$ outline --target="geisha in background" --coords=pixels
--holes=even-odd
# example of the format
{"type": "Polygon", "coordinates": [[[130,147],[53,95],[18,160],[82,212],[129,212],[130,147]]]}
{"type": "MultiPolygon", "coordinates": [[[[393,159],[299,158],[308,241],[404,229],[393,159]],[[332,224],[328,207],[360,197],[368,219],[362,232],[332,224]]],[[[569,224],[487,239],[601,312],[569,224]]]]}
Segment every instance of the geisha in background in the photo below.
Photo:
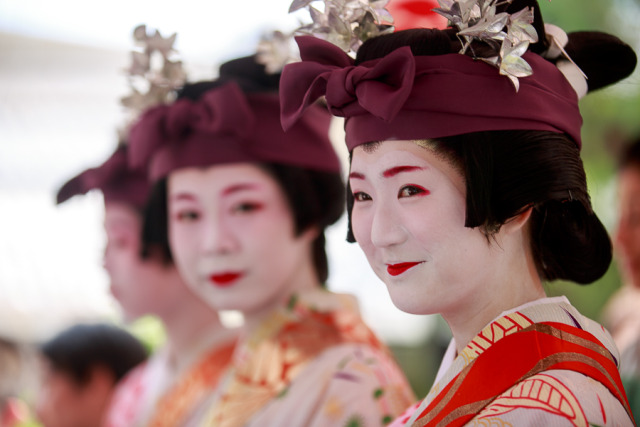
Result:
{"type": "Polygon", "coordinates": [[[440,0],[439,12],[450,20],[450,29],[414,29],[371,37],[358,48],[355,61],[336,45],[310,36],[297,38],[303,61],[285,66],[281,82],[284,126],[288,129],[314,100],[324,95],[330,112],[345,119],[346,143],[351,155],[348,201],[351,239],[359,244],[398,308],[414,314],[442,314],[454,335],[430,393],[392,424],[396,426],[590,426],[629,426],[634,424],[618,370],[619,353],[606,329],[580,314],[565,297],[547,298],[542,283],[560,279],[586,284],[596,281],[608,270],[612,255],[610,237],[591,206],[580,152],[582,119],[577,102],[580,96],[629,76],[636,66],[636,55],[630,47],[616,37],[596,32],[565,33],[557,27],[544,25],[536,0],[440,0]]]}
{"type": "MultiPolygon", "coordinates": [[[[120,305],[126,321],[132,321],[145,315],[157,316],[163,324],[166,334],[166,342],[143,364],[131,372],[119,385],[107,416],[106,425],[111,427],[154,426],[179,426],[195,412],[213,387],[230,359],[235,341],[235,333],[222,325],[217,314],[185,285],[172,262],[158,247],[149,244],[143,249],[141,243],[143,213],[150,187],[145,174],[128,169],[126,131],[121,136],[123,141],[107,161],[98,167],[86,170],[66,183],[58,192],[58,203],[91,190],[102,191],[105,208],[104,223],[107,241],[104,256],[104,267],[109,277],[111,292],[120,305]]],[[[157,32],[151,41],[143,26],[135,30],[136,38],[147,45],[145,53],[135,53],[132,74],[151,73],[146,57],[157,51],[163,53],[165,61],[163,70],[146,91],[136,93],[132,102],[141,108],[166,101],[176,83],[171,79],[180,78],[179,64],[167,60],[174,38],[164,39],[157,32]]]]}
{"type": "Polygon", "coordinates": [[[132,129],[130,155],[133,165],[146,166],[152,180],[156,182],[150,205],[152,212],[167,209],[168,221],[158,220],[156,229],[145,237],[150,241],[165,242],[187,284],[216,310],[240,310],[246,319],[229,372],[214,393],[201,425],[221,427],[262,426],[334,427],[339,426],[383,426],[392,420],[414,398],[407,382],[390,353],[361,319],[354,297],[327,291],[328,269],[324,229],[339,219],[344,210],[344,190],[339,161],[328,137],[330,117],[324,108],[315,104],[287,135],[280,126],[278,88],[279,74],[270,74],[250,56],[223,63],[218,80],[185,85],[176,103],[150,109],[132,129]]]}

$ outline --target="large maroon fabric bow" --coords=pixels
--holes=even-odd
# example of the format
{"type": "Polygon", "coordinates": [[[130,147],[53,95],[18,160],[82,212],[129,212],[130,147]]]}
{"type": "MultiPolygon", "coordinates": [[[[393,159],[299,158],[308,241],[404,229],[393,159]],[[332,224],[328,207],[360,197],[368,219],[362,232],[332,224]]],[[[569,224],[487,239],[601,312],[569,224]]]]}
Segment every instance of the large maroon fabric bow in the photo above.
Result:
{"type": "Polygon", "coordinates": [[[361,64],[357,66],[353,65],[353,59],[335,45],[314,37],[306,36],[296,38],[303,61],[288,65],[283,71],[281,82],[281,95],[282,122],[285,130],[289,129],[307,107],[325,94],[329,110],[334,116],[345,117],[367,113],[386,121],[392,120],[400,110],[411,93],[415,75],[415,59],[408,47],[396,50],[379,61],[361,64]],[[296,78],[289,78],[292,73],[296,78]]]}
{"type": "Polygon", "coordinates": [[[138,168],[148,164],[150,158],[161,146],[180,143],[186,138],[211,138],[217,135],[235,135],[241,140],[250,136],[256,120],[253,112],[248,103],[244,94],[236,83],[232,82],[204,94],[201,100],[195,101],[187,99],[181,99],[170,105],[164,105],[155,107],[146,112],[141,119],[131,130],[130,135],[131,145],[129,157],[132,167],[138,168]]]}
{"type": "Polygon", "coordinates": [[[145,167],[152,182],[178,169],[192,167],[207,167],[220,164],[237,163],[278,163],[325,171],[336,172],[340,170],[340,163],[328,137],[330,115],[325,109],[316,105],[309,109],[288,132],[284,132],[280,123],[280,106],[278,94],[274,92],[243,92],[236,82],[231,81],[208,91],[198,101],[180,100],[171,105],[156,107],[143,115],[130,132],[130,164],[135,168],[145,167]]]}
{"type": "Polygon", "coordinates": [[[488,64],[457,53],[414,57],[409,47],[401,47],[380,58],[364,62],[356,66],[351,58],[329,42],[307,36],[298,38],[302,62],[285,65],[280,82],[281,120],[284,128],[288,129],[314,100],[324,95],[329,109],[334,115],[344,117],[347,149],[351,150],[361,144],[373,141],[437,138],[475,132],[501,130],[541,130],[569,134],[580,148],[581,142],[580,133],[582,121],[575,91],[555,65],[534,53],[528,52],[523,56],[533,69],[533,75],[521,80],[520,90],[516,93],[508,80],[488,64]]]}

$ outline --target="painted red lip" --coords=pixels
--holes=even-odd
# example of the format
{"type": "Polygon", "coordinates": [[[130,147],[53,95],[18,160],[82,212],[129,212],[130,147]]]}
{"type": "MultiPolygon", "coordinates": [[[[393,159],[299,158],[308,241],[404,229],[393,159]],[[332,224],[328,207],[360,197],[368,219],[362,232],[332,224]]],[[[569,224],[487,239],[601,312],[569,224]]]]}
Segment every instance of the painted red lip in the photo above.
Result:
{"type": "Polygon", "coordinates": [[[388,264],[387,266],[387,270],[389,274],[393,276],[397,276],[403,273],[409,269],[421,263],[419,262],[408,262],[406,263],[392,264],[388,264]]]}
{"type": "Polygon", "coordinates": [[[222,287],[229,286],[236,282],[240,278],[241,278],[243,274],[239,272],[228,272],[230,273],[214,274],[210,275],[210,280],[214,285],[222,287]]]}

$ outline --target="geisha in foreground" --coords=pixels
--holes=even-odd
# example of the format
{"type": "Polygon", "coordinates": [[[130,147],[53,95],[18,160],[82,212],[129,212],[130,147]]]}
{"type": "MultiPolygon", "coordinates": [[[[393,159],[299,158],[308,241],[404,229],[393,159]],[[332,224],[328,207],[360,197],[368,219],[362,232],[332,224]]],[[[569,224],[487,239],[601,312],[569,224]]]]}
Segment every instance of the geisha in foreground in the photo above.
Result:
{"type": "MultiPolygon", "coordinates": [[[[355,63],[335,46],[310,36],[297,39],[303,62],[285,66],[281,83],[284,126],[290,126],[309,102],[324,94],[330,111],[345,118],[346,141],[351,154],[349,214],[352,236],[360,245],[377,275],[385,282],[395,306],[414,314],[441,313],[454,335],[431,392],[392,425],[545,425],[633,425],[617,369],[617,351],[607,331],[582,315],[564,297],[546,298],[542,282],[563,279],[583,284],[595,281],[609,268],[612,247],[606,231],[591,208],[580,152],[580,119],[577,92],[586,92],[587,84],[571,63],[558,57],[560,50],[549,44],[535,0],[530,11],[521,1],[507,6],[508,22],[501,54],[511,54],[512,34],[532,36],[531,17],[540,42],[532,40],[528,52],[502,62],[501,75],[489,64],[458,53],[465,38],[455,30],[407,30],[370,39],[359,48],[355,63]],[[526,68],[520,60],[529,64],[533,74],[520,73],[526,68]]],[[[565,48],[588,76],[589,91],[629,76],[636,63],[634,51],[614,37],[593,33],[572,34],[565,48]]],[[[471,51],[480,55],[491,47],[474,38],[471,51]]],[[[452,6],[450,18],[459,18],[452,6]]]]}
{"type": "Polygon", "coordinates": [[[250,57],[223,64],[220,80],[187,86],[174,105],[149,110],[131,132],[132,163],[149,165],[152,179],[157,181],[155,202],[168,208],[168,224],[158,224],[157,236],[164,234],[179,269],[187,284],[217,310],[241,310],[246,322],[229,373],[212,396],[210,408],[200,425],[226,426],[385,426],[412,401],[409,385],[386,348],[362,322],[352,298],[322,289],[328,273],[323,229],[338,219],[343,211],[344,186],[337,157],[328,138],[329,113],[315,105],[286,136],[279,125],[278,75],[270,76],[250,57]]]}

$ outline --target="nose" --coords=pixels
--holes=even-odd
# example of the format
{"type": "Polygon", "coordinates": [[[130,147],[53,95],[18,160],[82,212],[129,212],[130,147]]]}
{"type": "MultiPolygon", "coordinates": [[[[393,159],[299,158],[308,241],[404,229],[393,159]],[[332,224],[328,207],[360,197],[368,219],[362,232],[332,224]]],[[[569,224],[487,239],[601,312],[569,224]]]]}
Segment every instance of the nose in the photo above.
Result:
{"type": "Polygon", "coordinates": [[[233,252],[237,247],[237,241],[234,236],[234,230],[219,217],[212,217],[207,220],[203,231],[201,248],[204,253],[222,255],[233,252]]]}
{"type": "Polygon", "coordinates": [[[403,243],[407,237],[407,233],[393,204],[384,203],[380,203],[375,210],[371,228],[371,240],[374,245],[381,248],[394,246],[403,243]]]}

